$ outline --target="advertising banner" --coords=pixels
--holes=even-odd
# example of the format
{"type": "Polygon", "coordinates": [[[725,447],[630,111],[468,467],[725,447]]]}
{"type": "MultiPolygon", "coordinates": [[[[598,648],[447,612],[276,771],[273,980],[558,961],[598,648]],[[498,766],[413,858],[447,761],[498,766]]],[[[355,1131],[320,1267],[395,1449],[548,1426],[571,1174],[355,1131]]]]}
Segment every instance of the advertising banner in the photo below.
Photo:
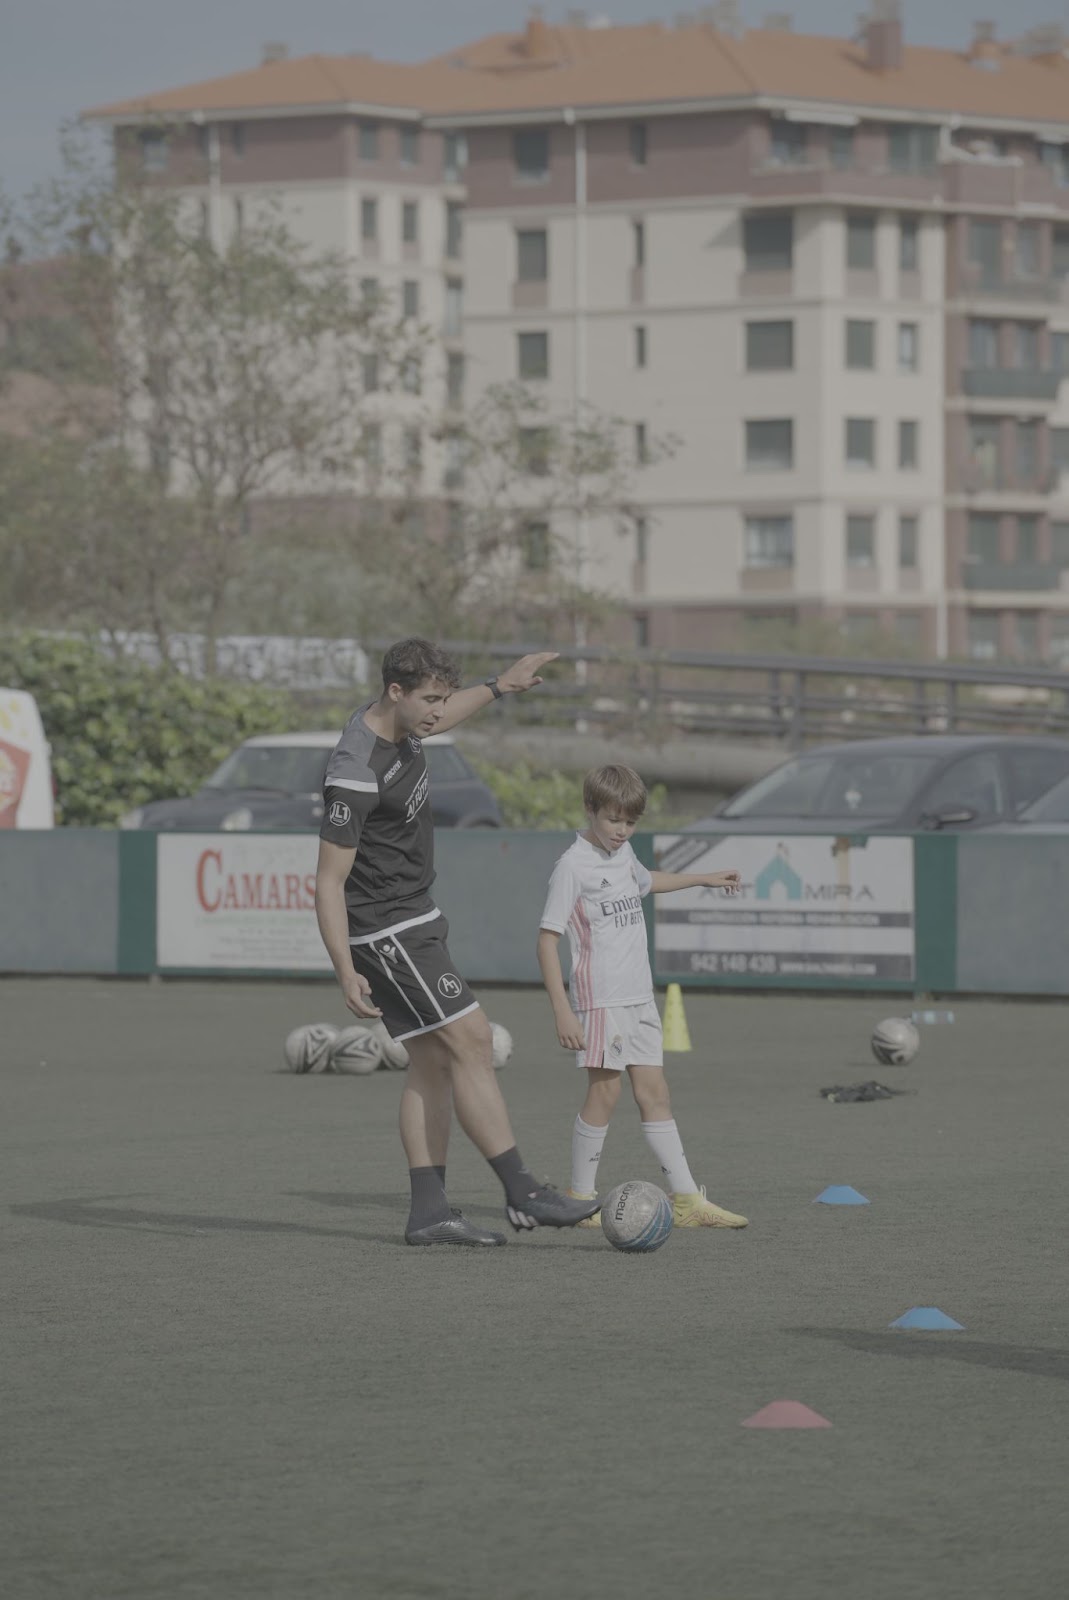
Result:
{"type": "Polygon", "coordinates": [[[912,986],[914,974],[913,842],[910,838],[740,835],[713,838],[694,834],[655,836],[655,871],[704,873],[736,868],[742,875],[742,893],[730,898],[720,889],[689,889],[655,897],[654,969],[660,981],[761,982],[805,985],[807,981],[912,986]]]}
{"type": "Polygon", "coordinates": [[[159,834],[157,841],[157,964],[159,969],[284,970],[330,973],[331,966],[319,934],[314,908],[315,876],[319,840],[315,834],[215,834],[159,834]]]}

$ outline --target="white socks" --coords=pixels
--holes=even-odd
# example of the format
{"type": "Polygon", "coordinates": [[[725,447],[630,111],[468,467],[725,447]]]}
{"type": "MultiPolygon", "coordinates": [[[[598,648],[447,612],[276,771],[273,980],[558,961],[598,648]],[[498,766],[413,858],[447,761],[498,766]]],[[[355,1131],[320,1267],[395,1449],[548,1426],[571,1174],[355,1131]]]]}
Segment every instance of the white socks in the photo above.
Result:
{"type": "Polygon", "coordinates": [[[599,1127],[587,1124],[580,1115],[576,1119],[573,1130],[572,1147],[572,1191],[577,1194],[588,1195],[596,1193],[598,1165],[608,1130],[607,1126],[599,1127]]]}
{"type": "Polygon", "coordinates": [[[672,1194],[692,1194],[697,1192],[697,1186],[690,1171],[675,1120],[641,1124],[642,1131],[659,1164],[672,1194]]]}

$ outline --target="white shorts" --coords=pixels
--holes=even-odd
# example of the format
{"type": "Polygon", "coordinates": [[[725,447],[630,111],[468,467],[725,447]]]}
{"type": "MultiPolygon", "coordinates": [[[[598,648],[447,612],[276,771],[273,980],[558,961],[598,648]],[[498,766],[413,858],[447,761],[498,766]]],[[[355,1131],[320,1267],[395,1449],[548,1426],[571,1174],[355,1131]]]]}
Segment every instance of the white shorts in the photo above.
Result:
{"type": "Polygon", "coordinates": [[[577,1053],[577,1066],[583,1069],[601,1068],[623,1072],[628,1066],[663,1066],[663,1038],[661,1021],[655,1001],[651,1000],[640,1004],[595,1009],[576,1013],[584,1029],[585,1049],[577,1053]]]}

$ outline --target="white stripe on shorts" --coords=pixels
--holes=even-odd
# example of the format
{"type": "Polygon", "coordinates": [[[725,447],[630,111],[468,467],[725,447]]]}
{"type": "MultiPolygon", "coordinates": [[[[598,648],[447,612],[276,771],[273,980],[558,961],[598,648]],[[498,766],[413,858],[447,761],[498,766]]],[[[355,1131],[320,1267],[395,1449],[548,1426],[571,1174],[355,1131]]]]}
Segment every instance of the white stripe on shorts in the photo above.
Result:
{"type": "Polygon", "coordinates": [[[480,1007],[477,1001],[460,1011],[435,1022],[396,1036],[394,1042],[401,1042],[419,1035],[437,1031],[480,1007]]]}
{"type": "Polygon", "coordinates": [[[441,912],[437,907],[427,913],[389,926],[368,935],[350,937],[349,942],[351,946],[361,946],[374,943],[380,940],[397,934],[409,928],[429,922],[441,916],[441,912]]]}

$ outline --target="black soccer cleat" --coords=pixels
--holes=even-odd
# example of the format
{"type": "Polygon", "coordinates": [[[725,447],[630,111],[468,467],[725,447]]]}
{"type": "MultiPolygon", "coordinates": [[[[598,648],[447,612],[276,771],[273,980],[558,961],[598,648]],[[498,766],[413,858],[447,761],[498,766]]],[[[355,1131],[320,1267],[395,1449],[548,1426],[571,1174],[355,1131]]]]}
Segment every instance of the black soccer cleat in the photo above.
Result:
{"type": "Polygon", "coordinates": [[[525,1196],[522,1207],[507,1204],[506,1211],[509,1222],[516,1231],[530,1230],[539,1226],[560,1227],[572,1227],[591,1216],[600,1209],[600,1201],[597,1196],[577,1199],[563,1193],[550,1184],[545,1184],[525,1196]]]}
{"type": "Polygon", "coordinates": [[[454,1209],[448,1219],[414,1229],[406,1227],[405,1240],[408,1245],[427,1245],[446,1244],[466,1246],[494,1246],[506,1244],[507,1240],[504,1234],[480,1228],[464,1217],[460,1211],[454,1209]]]}

